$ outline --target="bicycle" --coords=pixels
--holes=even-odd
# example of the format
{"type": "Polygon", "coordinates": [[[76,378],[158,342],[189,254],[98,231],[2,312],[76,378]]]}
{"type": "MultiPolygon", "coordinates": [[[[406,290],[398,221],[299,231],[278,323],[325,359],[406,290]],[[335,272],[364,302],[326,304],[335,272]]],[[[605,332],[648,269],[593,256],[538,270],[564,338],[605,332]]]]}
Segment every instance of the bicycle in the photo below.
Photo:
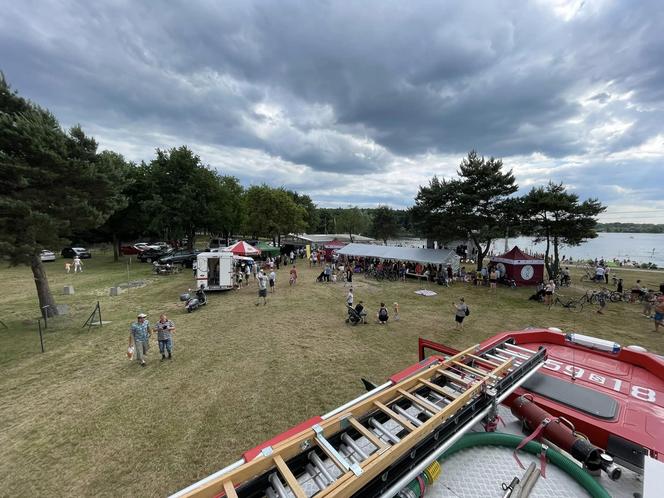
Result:
{"type": "Polygon", "coordinates": [[[587,267],[586,266],[584,275],[581,276],[580,279],[581,282],[585,282],[589,281],[594,282],[596,281],[596,277],[595,268],[591,267],[587,267]]]}
{"type": "Polygon", "coordinates": [[[564,298],[565,300],[561,299],[561,296],[556,296],[554,300],[550,306],[549,304],[549,309],[555,305],[559,305],[566,309],[567,309],[571,312],[581,312],[583,308],[583,303],[579,300],[564,298]]]}

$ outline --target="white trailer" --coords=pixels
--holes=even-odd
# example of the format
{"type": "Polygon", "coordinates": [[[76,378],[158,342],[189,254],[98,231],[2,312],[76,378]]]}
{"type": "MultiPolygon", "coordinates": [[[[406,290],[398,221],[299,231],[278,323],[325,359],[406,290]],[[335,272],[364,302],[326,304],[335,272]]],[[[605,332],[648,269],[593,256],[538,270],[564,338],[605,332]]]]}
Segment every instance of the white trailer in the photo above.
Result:
{"type": "Polygon", "coordinates": [[[196,287],[200,288],[202,284],[205,290],[228,290],[233,289],[235,284],[234,275],[236,266],[242,262],[246,264],[253,264],[254,262],[251,258],[236,256],[229,252],[218,251],[220,252],[203,252],[198,254],[196,264],[196,287]]]}

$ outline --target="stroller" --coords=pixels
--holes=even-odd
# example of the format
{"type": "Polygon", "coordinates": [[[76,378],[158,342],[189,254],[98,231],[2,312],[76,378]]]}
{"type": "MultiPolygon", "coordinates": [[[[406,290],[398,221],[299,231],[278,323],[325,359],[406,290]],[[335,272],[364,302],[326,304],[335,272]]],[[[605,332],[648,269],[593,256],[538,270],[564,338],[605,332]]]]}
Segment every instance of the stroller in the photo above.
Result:
{"type": "Polygon", "coordinates": [[[345,322],[354,326],[363,321],[363,319],[362,315],[351,306],[347,304],[347,309],[348,315],[345,321],[345,322]]]}

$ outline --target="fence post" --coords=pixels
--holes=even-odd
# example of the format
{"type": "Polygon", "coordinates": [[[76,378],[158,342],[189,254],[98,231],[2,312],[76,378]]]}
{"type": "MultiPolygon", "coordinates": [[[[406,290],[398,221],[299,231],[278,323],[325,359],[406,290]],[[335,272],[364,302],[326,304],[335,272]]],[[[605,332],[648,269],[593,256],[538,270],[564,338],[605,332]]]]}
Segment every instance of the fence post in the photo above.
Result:
{"type": "Polygon", "coordinates": [[[42,310],[42,314],[44,321],[44,329],[46,329],[48,328],[47,321],[47,315],[48,317],[47,308],[51,307],[49,306],[51,305],[46,305],[41,308],[42,310]]]}
{"type": "Polygon", "coordinates": [[[44,353],[44,348],[42,330],[41,323],[41,319],[38,319],[38,326],[39,336],[40,340],[41,352],[44,353]]]}

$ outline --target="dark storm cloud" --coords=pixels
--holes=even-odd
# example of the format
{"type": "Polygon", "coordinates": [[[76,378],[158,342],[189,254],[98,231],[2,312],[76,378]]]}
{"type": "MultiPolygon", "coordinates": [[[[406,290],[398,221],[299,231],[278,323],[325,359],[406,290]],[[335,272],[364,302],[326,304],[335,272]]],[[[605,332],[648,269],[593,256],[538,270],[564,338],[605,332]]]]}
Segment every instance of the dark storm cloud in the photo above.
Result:
{"type": "MultiPolygon", "coordinates": [[[[151,151],[165,140],[238,150],[235,169],[244,174],[252,164],[245,151],[255,151],[274,160],[274,177],[294,177],[287,164],[344,176],[327,178],[327,184],[348,184],[350,176],[371,173],[379,175],[405,164],[398,174],[409,176],[418,172],[409,159],[430,153],[459,159],[471,149],[506,159],[542,153],[558,166],[569,156],[583,164],[639,146],[662,133],[664,99],[663,2],[570,1],[566,14],[549,2],[384,2],[299,1],[238,2],[5,2],[0,20],[0,68],[20,93],[51,109],[66,126],[79,122],[87,129],[104,130],[97,138],[103,143],[127,145],[121,152],[151,151]]],[[[627,180],[610,169],[601,184],[612,185],[627,180]]],[[[318,189],[311,173],[296,181],[303,189],[318,189]]],[[[367,191],[352,198],[373,201],[377,193],[367,191]]],[[[392,198],[400,205],[402,192],[392,198]]]]}

